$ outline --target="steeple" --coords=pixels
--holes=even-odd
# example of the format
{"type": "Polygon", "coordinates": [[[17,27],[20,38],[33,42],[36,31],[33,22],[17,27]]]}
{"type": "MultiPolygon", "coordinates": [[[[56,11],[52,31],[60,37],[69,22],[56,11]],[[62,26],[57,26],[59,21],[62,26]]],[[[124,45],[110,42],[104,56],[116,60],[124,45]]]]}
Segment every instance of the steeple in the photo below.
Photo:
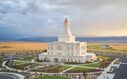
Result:
{"type": "Polygon", "coordinates": [[[75,40],[75,36],[73,36],[70,30],[70,22],[68,18],[66,17],[64,21],[64,30],[62,34],[58,37],[58,41],[63,42],[74,42],[75,40]]]}
{"type": "Polygon", "coordinates": [[[70,22],[68,18],[66,17],[64,21],[64,27],[65,33],[70,35],[71,34],[70,29],[70,22]]]}
{"type": "Polygon", "coordinates": [[[70,28],[70,22],[68,18],[66,17],[64,21],[65,30],[69,30],[70,28]]]}

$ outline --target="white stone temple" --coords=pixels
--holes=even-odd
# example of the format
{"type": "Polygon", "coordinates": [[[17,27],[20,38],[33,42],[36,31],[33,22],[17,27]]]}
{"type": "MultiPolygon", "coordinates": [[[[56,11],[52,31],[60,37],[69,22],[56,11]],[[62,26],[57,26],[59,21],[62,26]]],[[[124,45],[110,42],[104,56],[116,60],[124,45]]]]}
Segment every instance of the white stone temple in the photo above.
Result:
{"type": "Polygon", "coordinates": [[[70,30],[70,23],[68,19],[69,18],[65,18],[64,23],[64,29],[62,33],[58,38],[58,41],[53,42],[48,44],[48,48],[46,53],[43,53],[39,54],[39,60],[47,60],[53,62],[75,62],[80,63],[91,62],[95,61],[97,57],[96,56],[94,53],[87,53],[87,43],[85,42],[75,41],[75,36],[73,36],[70,30]]]}

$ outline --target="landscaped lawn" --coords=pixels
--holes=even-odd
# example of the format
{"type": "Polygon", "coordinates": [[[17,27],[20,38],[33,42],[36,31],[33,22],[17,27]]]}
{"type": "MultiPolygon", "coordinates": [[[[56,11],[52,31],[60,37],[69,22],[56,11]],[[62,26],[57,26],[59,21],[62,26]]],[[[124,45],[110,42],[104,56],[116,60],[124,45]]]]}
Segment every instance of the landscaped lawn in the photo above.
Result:
{"type": "Polygon", "coordinates": [[[31,71],[45,72],[54,73],[56,73],[61,72],[73,66],[66,66],[62,65],[64,66],[49,66],[41,68],[39,68],[31,71]]]}
{"type": "Polygon", "coordinates": [[[104,56],[99,56],[97,57],[103,60],[108,60],[112,58],[105,56],[104,56]]]}
{"type": "Polygon", "coordinates": [[[14,60],[16,61],[13,61],[14,64],[19,65],[29,63],[26,61],[14,60]]]}
{"type": "Polygon", "coordinates": [[[61,70],[65,70],[73,66],[62,66],[58,69],[61,70]]]}
{"type": "Polygon", "coordinates": [[[32,59],[34,59],[34,57],[26,57],[22,60],[14,60],[13,63],[17,65],[25,64],[31,62],[32,59]]]}
{"type": "Polygon", "coordinates": [[[32,62],[30,61],[36,57],[26,57],[22,60],[32,62]]]}
{"type": "Polygon", "coordinates": [[[36,79],[70,79],[66,77],[53,76],[41,76],[37,78],[33,78],[36,79]]]}
{"type": "Polygon", "coordinates": [[[72,69],[67,72],[88,72],[94,69],[84,68],[80,67],[76,67],[72,69]]]}
{"type": "Polygon", "coordinates": [[[86,68],[84,67],[85,68],[81,67],[76,67],[66,72],[77,73],[91,72],[99,71],[101,70],[95,69],[86,68]]]}
{"type": "Polygon", "coordinates": [[[80,65],[83,66],[94,67],[99,67],[100,66],[100,62],[97,62],[99,63],[95,63],[85,64],[80,65]]]}

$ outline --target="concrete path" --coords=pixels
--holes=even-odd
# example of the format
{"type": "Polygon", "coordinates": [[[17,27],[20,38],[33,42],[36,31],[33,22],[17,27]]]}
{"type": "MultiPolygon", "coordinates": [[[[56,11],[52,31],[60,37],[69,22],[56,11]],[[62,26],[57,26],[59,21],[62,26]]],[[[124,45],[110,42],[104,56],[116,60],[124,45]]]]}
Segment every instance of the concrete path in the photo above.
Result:
{"type": "Polygon", "coordinates": [[[22,70],[10,68],[11,67],[6,66],[7,61],[4,61],[2,64],[2,66],[9,70],[13,71],[22,72],[26,72],[26,70],[22,70]]]}
{"type": "Polygon", "coordinates": [[[37,58],[33,59],[32,58],[31,63],[38,63],[35,61],[36,59],[37,58]]]}
{"type": "Polygon", "coordinates": [[[77,66],[73,66],[61,72],[61,74],[70,70],[76,67],[77,66]]]}

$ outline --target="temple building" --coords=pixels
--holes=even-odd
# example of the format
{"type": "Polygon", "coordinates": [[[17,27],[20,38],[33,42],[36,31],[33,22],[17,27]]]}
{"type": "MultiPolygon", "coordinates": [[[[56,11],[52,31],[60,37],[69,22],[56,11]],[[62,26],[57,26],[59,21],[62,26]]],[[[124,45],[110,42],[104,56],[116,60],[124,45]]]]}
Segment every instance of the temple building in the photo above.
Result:
{"type": "Polygon", "coordinates": [[[58,41],[52,42],[53,43],[48,43],[48,48],[46,53],[43,53],[39,54],[39,60],[45,60],[53,62],[75,62],[80,63],[91,62],[95,61],[97,57],[96,56],[94,53],[87,53],[87,43],[85,42],[75,41],[75,36],[73,36],[70,30],[70,22],[67,17],[66,19],[65,17],[64,24],[64,29],[63,31],[58,38],[58,41]]]}

